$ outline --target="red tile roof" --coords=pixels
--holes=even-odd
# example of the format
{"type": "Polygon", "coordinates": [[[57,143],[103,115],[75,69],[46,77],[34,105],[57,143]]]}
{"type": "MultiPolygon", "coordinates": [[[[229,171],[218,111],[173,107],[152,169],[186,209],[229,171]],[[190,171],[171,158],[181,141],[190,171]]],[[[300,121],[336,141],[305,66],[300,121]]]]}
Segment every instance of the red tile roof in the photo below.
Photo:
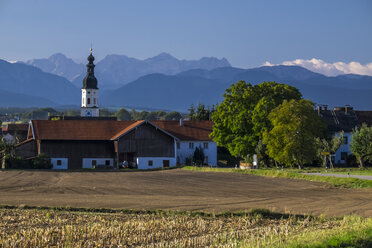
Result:
{"type": "Polygon", "coordinates": [[[152,123],[173,135],[181,140],[188,141],[194,140],[197,141],[210,141],[211,139],[209,136],[213,129],[213,121],[184,121],[183,126],[180,126],[180,121],[151,121],[152,123]]]}
{"type": "MultiPolygon", "coordinates": [[[[33,120],[32,123],[35,139],[46,140],[111,140],[121,136],[142,123],[145,121],[127,121],[105,120],[58,120],[54,121],[50,120],[33,120]]],[[[168,133],[182,140],[196,140],[203,141],[212,140],[209,136],[212,131],[213,125],[212,121],[184,121],[184,125],[180,126],[180,121],[151,121],[151,123],[168,133]]]]}
{"type": "Polygon", "coordinates": [[[134,121],[127,121],[105,120],[58,120],[54,121],[50,120],[33,120],[32,122],[35,138],[35,139],[46,140],[109,140],[118,133],[125,129],[136,122],[134,121]]]}

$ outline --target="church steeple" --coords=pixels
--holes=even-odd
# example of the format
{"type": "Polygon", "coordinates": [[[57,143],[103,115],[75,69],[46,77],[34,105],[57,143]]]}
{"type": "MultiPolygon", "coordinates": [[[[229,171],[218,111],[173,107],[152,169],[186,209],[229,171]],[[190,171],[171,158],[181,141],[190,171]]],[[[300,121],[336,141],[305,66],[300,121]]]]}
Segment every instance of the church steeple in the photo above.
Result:
{"type": "Polygon", "coordinates": [[[81,111],[81,116],[86,117],[98,117],[99,115],[98,100],[98,89],[97,85],[98,83],[96,78],[94,74],[94,70],[95,66],[93,62],[94,62],[94,57],[92,54],[92,48],[90,48],[90,54],[87,59],[88,61],[87,67],[87,71],[86,75],[83,80],[82,94],[81,111]]]}

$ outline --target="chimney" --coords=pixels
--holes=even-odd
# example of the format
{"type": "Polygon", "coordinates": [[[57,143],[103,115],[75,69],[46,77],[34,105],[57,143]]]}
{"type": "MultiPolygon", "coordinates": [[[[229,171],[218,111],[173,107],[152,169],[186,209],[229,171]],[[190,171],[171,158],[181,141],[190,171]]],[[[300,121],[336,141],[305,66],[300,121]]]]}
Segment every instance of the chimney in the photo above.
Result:
{"type": "Polygon", "coordinates": [[[179,121],[180,121],[180,126],[184,126],[184,122],[182,116],[179,121]]]}
{"type": "Polygon", "coordinates": [[[350,111],[353,110],[353,109],[354,108],[349,105],[345,105],[345,115],[349,114],[350,111]]]}
{"type": "Polygon", "coordinates": [[[321,105],[318,105],[317,107],[318,115],[320,115],[321,109],[322,108],[321,105]]]}

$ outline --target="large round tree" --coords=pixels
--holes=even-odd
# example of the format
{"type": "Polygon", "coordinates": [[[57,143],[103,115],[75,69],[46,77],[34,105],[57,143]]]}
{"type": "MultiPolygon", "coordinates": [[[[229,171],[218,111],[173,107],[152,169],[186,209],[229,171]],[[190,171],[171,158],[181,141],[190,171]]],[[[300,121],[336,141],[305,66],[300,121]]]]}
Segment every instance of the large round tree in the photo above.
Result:
{"type": "Polygon", "coordinates": [[[297,100],[285,101],[271,112],[268,117],[273,127],[271,130],[264,133],[263,141],[267,146],[267,154],[276,161],[289,166],[296,165],[301,168],[307,163],[312,163],[317,157],[317,150],[316,138],[324,135],[325,128],[326,128],[324,123],[316,113],[313,107],[313,103],[309,100],[300,99],[302,100],[297,100]]]}
{"type": "Polygon", "coordinates": [[[226,147],[233,156],[244,156],[255,153],[255,149],[265,130],[271,130],[271,124],[268,120],[267,117],[273,109],[281,104],[284,100],[301,99],[302,95],[297,88],[285,84],[281,84],[274,82],[266,82],[256,85],[250,84],[240,80],[237,84],[231,86],[224,95],[224,101],[217,106],[216,110],[212,115],[212,119],[214,123],[213,131],[211,136],[218,146],[226,147]]]}

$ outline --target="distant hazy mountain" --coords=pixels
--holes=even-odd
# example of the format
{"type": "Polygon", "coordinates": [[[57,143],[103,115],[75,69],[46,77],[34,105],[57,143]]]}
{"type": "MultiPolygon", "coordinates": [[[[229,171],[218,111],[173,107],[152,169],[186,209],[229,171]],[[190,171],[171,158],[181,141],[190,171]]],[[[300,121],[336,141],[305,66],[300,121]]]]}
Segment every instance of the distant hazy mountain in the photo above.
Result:
{"type": "Polygon", "coordinates": [[[32,99],[27,100],[26,96],[30,96],[39,97],[40,103],[53,104],[68,104],[75,103],[78,105],[80,102],[80,90],[73,85],[66,79],[62,77],[41,71],[41,70],[33,66],[19,63],[9,63],[3,60],[0,60],[0,91],[4,93],[4,91],[22,95],[22,96],[17,95],[17,103],[19,100],[19,105],[27,106],[32,99]],[[47,98],[50,102],[43,101],[47,98]]]}
{"type": "Polygon", "coordinates": [[[72,59],[68,58],[64,55],[60,53],[56,53],[46,59],[34,59],[26,61],[25,63],[40,68],[42,71],[54,74],[60,76],[64,77],[69,80],[72,81],[83,73],[84,73],[84,68],[86,67],[82,64],[75,63],[72,59]]]}
{"type": "Polygon", "coordinates": [[[200,102],[208,104],[216,104],[225,88],[226,84],[220,81],[199,77],[175,75],[151,74],[140,78],[135,81],[107,94],[103,94],[101,98],[101,103],[106,105],[115,106],[132,106],[144,108],[149,107],[156,109],[181,110],[185,110],[189,107],[191,103],[195,103],[200,102]]]}
{"type": "MultiPolygon", "coordinates": [[[[143,60],[128,57],[124,55],[108,55],[100,61],[96,62],[96,67],[95,72],[99,82],[99,87],[102,89],[114,89],[122,86],[143,76],[154,73],[160,73],[168,75],[173,75],[187,70],[199,68],[209,70],[221,67],[231,67],[230,63],[225,58],[219,59],[212,57],[205,57],[198,60],[180,60],[166,53],[162,53],[154,57],[143,60]]],[[[86,72],[84,65],[75,63],[72,59],[67,58],[62,54],[58,53],[51,56],[47,59],[35,59],[27,61],[26,63],[39,68],[45,72],[52,73],[66,78],[72,82],[75,86],[80,88],[86,72]]]]}
{"type": "Polygon", "coordinates": [[[272,67],[263,67],[246,70],[232,67],[209,70],[196,69],[183,72],[177,75],[172,76],[159,74],[153,74],[145,76],[110,93],[105,94],[102,98],[102,102],[107,105],[126,106],[136,106],[169,109],[185,110],[189,107],[191,103],[197,104],[199,102],[212,105],[222,101],[222,96],[226,88],[240,80],[244,80],[253,84],[257,84],[266,81],[274,81],[289,84],[299,88],[305,98],[310,99],[319,104],[327,104],[331,106],[350,104],[359,109],[372,109],[372,77],[355,75],[345,75],[334,77],[328,77],[297,66],[274,66],[272,67]]]}
{"type": "Polygon", "coordinates": [[[52,107],[57,105],[56,103],[42,97],[32,96],[23,94],[19,94],[6,91],[0,89],[0,106],[3,107],[52,107]]]}

